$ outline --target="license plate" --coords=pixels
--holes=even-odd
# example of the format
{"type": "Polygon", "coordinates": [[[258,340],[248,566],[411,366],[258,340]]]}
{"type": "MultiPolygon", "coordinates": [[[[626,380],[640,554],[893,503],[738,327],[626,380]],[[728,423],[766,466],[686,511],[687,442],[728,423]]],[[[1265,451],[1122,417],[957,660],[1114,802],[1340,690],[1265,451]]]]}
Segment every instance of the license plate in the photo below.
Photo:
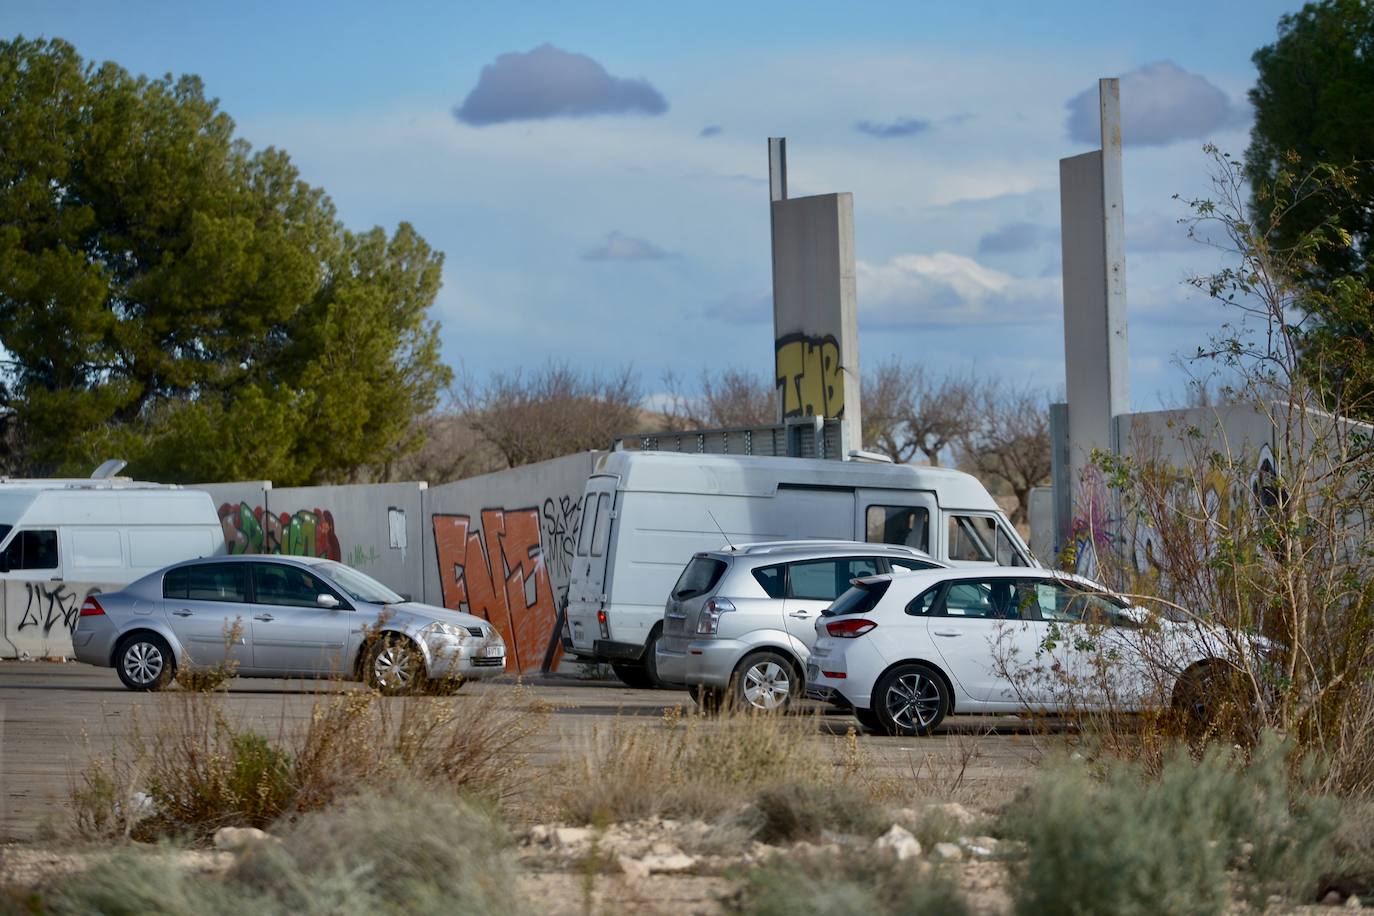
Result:
{"type": "Polygon", "coordinates": [[[489,658],[496,657],[503,657],[505,654],[505,647],[497,645],[484,647],[480,650],[480,656],[489,658]]]}

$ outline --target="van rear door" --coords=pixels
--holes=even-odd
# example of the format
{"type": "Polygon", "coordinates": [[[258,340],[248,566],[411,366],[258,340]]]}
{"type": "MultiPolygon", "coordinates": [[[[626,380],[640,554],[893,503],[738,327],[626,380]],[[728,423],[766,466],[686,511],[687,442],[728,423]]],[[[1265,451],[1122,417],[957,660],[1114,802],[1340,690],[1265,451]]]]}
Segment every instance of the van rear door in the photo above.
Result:
{"type": "Polygon", "coordinates": [[[614,475],[597,475],[590,478],[585,489],[569,583],[567,619],[573,650],[581,654],[591,654],[596,640],[602,638],[597,615],[606,602],[608,566],[615,512],[616,489],[620,479],[614,475]]]}

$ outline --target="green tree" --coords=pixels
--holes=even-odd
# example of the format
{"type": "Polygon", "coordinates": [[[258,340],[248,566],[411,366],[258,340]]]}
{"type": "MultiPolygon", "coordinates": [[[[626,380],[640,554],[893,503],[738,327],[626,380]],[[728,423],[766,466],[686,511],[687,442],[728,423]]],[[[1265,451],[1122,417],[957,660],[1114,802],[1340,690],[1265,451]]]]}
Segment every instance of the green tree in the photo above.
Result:
{"type": "Polygon", "coordinates": [[[1259,77],[1249,96],[1256,114],[1245,166],[1254,191],[1250,208],[1254,222],[1275,227],[1264,243],[1291,250],[1323,233],[1323,243],[1300,272],[1300,281],[1312,293],[1297,304],[1309,317],[1304,345],[1308,370],[1328,403],[1360,405],[1361,416],[1373,416],[1374,388],[1369,387],[1374,349],[1374,317],[1362,292],[1374,285],[1374,4],[1366,0],[1322,0],[1281,18],[1276,41],[1253,54],[1259,77]],[[1291,183],[1294,177],[1326,165],[1337,167],[1341,181],[1325,182],[1320,195],[1283,195],[1283,213],[1274,212],[1279,203],[1269,189],[1291,183]]]}
{"type": "Polygon", "coordinates": [[[0,341],[9,357],[3,394],[29,473],[86,472],[103,457],[124,456],[135,474],[185,482],[262,476],[285,484],[359,479],[419,446],[413,420],[433,407],[452,374],[439,360],[437,326],[427,315],[440,284],[442,258],[406,223],[389,236],[379,228],[356,234],[340,225],[328,196],[302,181],[284,151],[253,151],[195,77],[135,78],[115,64],[87,65],[66,42],[22,39],[0,43],[0,341]]]}

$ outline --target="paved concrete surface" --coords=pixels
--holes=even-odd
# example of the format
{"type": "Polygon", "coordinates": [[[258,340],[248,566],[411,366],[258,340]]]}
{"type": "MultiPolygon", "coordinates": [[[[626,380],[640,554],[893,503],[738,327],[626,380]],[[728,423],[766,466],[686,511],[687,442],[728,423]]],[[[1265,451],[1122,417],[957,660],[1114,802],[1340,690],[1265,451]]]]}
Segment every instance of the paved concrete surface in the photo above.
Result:
{"type": "MultiPolygon", "coordinates": [[[[118,738],[128,738],[136,720],[148,725],[167,707],[168,694],[137,694],[124,689],[113,670],[72,663],[2,661],[0,665],[0,842],[33,840],[44,822],[63,823],[73,778],[92,754],[106,752],[118,738]]],[[[963,801],[1010,795],[1044,752],[1043,724],[1007,717],[951,717],[932,738],[898,739],[865,735],[859,739],[873,765],[890,769],[893,776],[921,780],[963,801]]],[[[535,761],[556,770],[567,754],[584,745],[595,729],[621,718],[657,727],[667,708],[692,705],[686,692],[630,689],[615,682],[549,677],[529,680],[530,698],[551,711],[536,743],[535,761]]],[[[315,693],[357,686],[288,680],[242,679],[230,683],[225,712],[258,725],[263,734],[274,735],[305,719],[315,693]]],[[[836,741],[855,722],[847,715],[808,701],[797,713],[814,717],[819,753],[833,752],[836,741]]],[[[452,701],[513,689],[509,683],[468,684],[452,701]]]]}

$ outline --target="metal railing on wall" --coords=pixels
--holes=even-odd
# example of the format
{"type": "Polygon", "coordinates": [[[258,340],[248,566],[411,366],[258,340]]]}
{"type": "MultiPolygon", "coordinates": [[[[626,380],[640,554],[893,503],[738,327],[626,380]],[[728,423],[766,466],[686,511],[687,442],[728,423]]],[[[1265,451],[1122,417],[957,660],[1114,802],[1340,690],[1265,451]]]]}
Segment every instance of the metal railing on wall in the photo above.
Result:
{"type": "Polygon", "coordinates": [[[816,458],[839,460],[843,458],[840,446],[840,420],[817,417],[803,417],[771,425],[705,430],[675,431],[622,435],[613,440],[612,450],[661,451],[706,454],[727,454],[816,458]]]}

